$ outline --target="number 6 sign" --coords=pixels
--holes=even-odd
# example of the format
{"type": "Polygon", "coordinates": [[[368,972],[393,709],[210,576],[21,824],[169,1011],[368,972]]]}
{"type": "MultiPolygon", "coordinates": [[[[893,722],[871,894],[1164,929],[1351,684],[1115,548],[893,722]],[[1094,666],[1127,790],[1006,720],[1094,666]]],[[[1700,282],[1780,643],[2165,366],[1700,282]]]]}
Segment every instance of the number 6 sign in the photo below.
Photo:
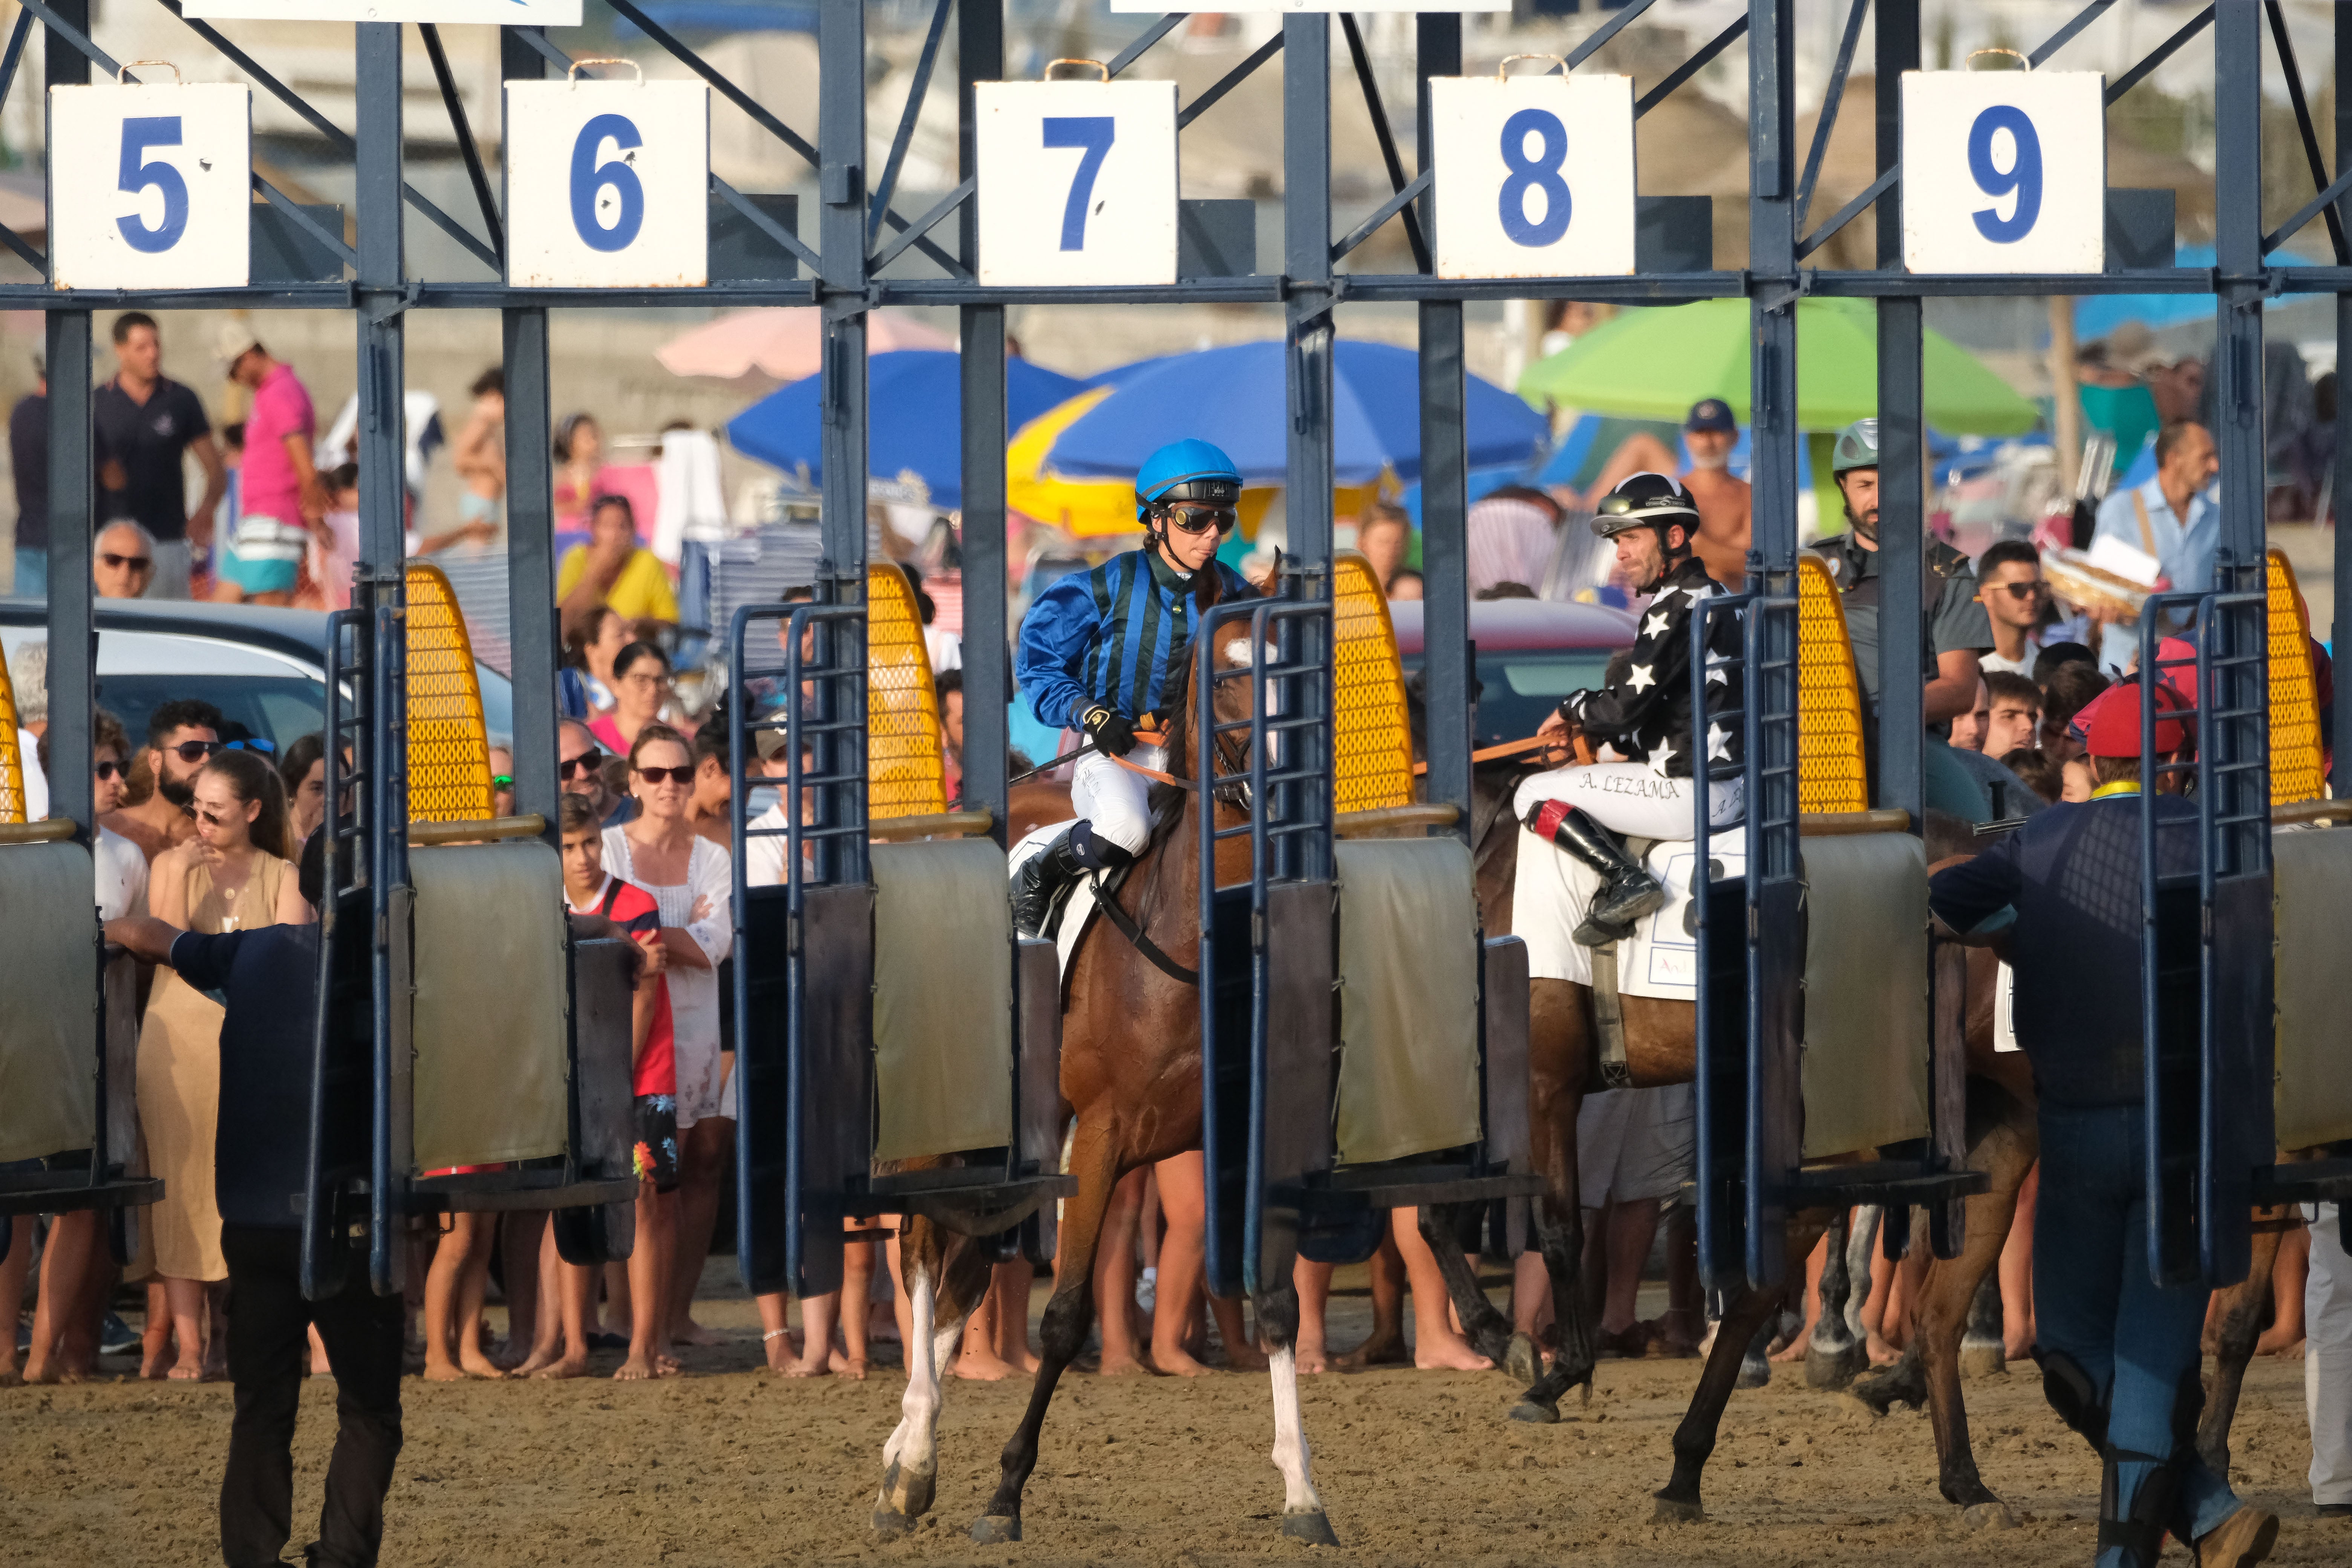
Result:
{"type": "Polygon", "coordinates": [[[48,136],[53,286],[60,288],[170,289],[241,287],[248,282],[250,217],[250,89],[242,84],[58,86],[50,88],[48,136]]]}
{"type": "Polygon", "coordinates": [[[1163,284],[1176,280],[1178,185],[1175,82],[1171,81],[1103,82],[980,83],[976,89],[980,283],[990,286],[1163,284]]]}
{"type": "Polygon", "coordinates": [[[1905,73],[1902,79],[1904,265],[1913,272],[1974,273],[2098,272],[2104,268],[2105,207],[2104,77],[2097,73],[2021,71],[1905,73]]]}
{"type": "Polygon", "coordinates": [[[517,287],[619,288],[700,286],[708,282],[709,90],[699,81],[572,81],[507,83],[506,195],[510,228],[507,279],[517,287]]]}
{"type": "Polygon", "coordinates": [[[1437,273],[1444,278],[1506,278],[1630,274],[1635,268],[1636,190],[1632,79],[1621,75],[1433,78],[1431,82],[1435,182],[1437,273]]]}

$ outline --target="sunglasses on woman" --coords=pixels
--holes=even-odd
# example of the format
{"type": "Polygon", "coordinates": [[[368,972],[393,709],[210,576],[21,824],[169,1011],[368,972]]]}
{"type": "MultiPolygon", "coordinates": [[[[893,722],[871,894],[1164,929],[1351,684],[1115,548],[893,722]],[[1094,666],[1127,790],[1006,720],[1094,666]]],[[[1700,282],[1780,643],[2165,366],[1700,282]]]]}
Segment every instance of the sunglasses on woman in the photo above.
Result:
{"type": "Polygon", "coordinates": [[[694,766],[687,765],[673,767],[638,767],[634,772],[652,784],[658,785],[666,781],[690,786],[695,773],[694,766]]]}
{"type": "Polygon", "coordinates": [[[1237,523],[1237,513],[1234,508],[1176,505],[1162,508],[1159,514],[1177,530],[1189,535],[1197,535],[1213,529],[1221,534],[1231,531],[1237,523]]]}

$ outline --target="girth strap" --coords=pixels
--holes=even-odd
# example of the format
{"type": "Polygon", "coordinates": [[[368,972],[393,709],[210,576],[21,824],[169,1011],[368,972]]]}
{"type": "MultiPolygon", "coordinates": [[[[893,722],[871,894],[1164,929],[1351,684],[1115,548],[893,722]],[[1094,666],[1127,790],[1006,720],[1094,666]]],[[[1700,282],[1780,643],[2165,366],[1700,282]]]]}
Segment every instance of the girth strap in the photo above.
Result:
{"type": "Polygon", "coordinates": [[[1613,942],[1593,947],[1591,958],[1593,981],[1594,1012],[1600,1044],[1600,1073],[1603,1089],[1621,1089],[1633,1087],[1618,976],[1619,942],[1613,942]]]}
{"type": "Polygon", "coordinates": [[[1155,943],[1117,902],[1117,886],[1097,884],[1097,906],[1103,914],[1139,953],[1162,972],[1181,984],[1197,987],[1200,982],[1199,971],[1181,966],[1155,943]]]}

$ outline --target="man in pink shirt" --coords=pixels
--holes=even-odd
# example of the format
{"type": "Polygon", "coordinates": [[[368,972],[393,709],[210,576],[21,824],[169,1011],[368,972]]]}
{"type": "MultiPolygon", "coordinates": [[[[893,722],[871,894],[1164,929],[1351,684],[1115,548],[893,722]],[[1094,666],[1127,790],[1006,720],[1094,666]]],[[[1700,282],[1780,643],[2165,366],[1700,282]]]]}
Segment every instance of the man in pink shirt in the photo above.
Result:
{"type": "Polygon", "coordinates": [[[248,323],[232,319],[222,325],[215,346],[229,378],[253,390],[252,406],[247,421],[237,519],[217,552],[215,599],[282,605],[291,603],[300,563],[312,534],[321,528],[330,503],[313,462],[315,416],[310,395],[289,365],[275,361],[257,341],[248,323]]]}

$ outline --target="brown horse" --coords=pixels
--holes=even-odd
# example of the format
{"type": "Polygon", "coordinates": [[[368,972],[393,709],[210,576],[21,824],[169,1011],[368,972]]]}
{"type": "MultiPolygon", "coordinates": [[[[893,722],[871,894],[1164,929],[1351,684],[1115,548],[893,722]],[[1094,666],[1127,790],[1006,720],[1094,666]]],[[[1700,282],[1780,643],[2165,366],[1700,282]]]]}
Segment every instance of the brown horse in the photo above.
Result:
{"type": "MultiPolygon", "coordinates": [[[[1092,1267],[1113,1188],[1129,1172],[1202,1147],[1202,1061],[1198,988],[1160,971],[1106,921],[1085,935],[1074,958],[1066,987],[1061,1074],[1063,1094],[1076,1118],[1066,1165],[1078,1185],[1064,1205],[1057,1241],[1056,1286],[1041,1321],[1042,1362],[1024,1418],[1003,1451],[1001,1484],[971,1534],[989,1544],[1020,1540],[1023,1491],[1037,1460],[1040,1432],[1059,1379],[1084,1345],[1093,1320],[1092,1267]]],[[[878,1530],[900,1531],[932,1503],[940,1364],[953,1351],[965,1316],[985,1288],[986,1268],[976,1247],[920,1216],[908,1222],[901,1249],[914,1325],[903,1418],[885,1450],[886,1470],[874,1518],[878,1530]]],[[[1212,810],[1220,827],[1247,821],[1229,790],[1161,786],[1153,790],[1153,834],[1115,897],[1134,924],[1160,952],[1183,957],[1199,952],[1199,813],[1212,810]]],[[[1334,1541],[1309,1474],[1310,1456],[1301,1429],[1293,1346],[1299,1308],[1287,1274],[1255,1298],[1260,1340],[1271,1358],[1277,1436],[1272,1458],[1285,1479],[1284,1533],[1318,1542],[1334,1541]]],[[[1192,731],[1189,659],[1179,680],[1168,750],[1181,780],[1204,779],[1204,752],[1226,776],[1246,765],[1240,745],[1229,740],[1212,746],[1192,731]]],[[[1214,866],[1221,884],[1248,878],[1247,837],[1220,843],[1214,866]]],[[[1250,701],[1246,680],[1220,681],[1216,702],[1221,720],[1246,719],[1250,701]]],[[[1217,669],[1250,668],[1248,633],[1234,627],[1213,654],[1217,669]]]]}
{"type": "MultiPolygon", "coordinates": [[[[1591,1384],[1596,1357],[1579,1283],[1582,1246],[1576,1136],[1582,1097],[1598,1089],[1595,1022],[1588,987],[1540,978],[1532,983],[1530,1026],[1530,1111],[1534,1162],[1547,1186],[1534,1215],[1536,1237],[1551,1279],[1559,1337],[1552,1366],[1529,1386],[1511,1413],[1515,1420],[1557,1421],[1559,1398],[1571,1386],[1591,1384]]],[[[1979,1283],[1998,1258],[2020,1185],[2037,1152],[2030,1103],[1987,1079],[1970,1085],[1968,1163],[1989,1173],[1990,1189],[1968,1200],[1968,1244],[1960,1258],[1931,1262],[1924,1286],[1914,1355],[1926,1358],[1925,1389],[1938,1447],[1942,1494],[1973,1524],[2007,1521],[2007,1510],[1975,1471],[1958,1382],[1958,1339],[1979,1283]]],[[[1701,1519],[1700,1480],[1725,1409],[1752,1344],[1780,1308],[1783,1291],[1749,1289],[1728,1301],[1691,1405],[1674,1439],[1675,1473],[1657,1495],[1657,1517],[1665,1521],[1701,1519]]],[[[1672,999],[1622,997],[1629,1065],[1637,1087],[1692,1082],[1696,1072],[1696,1005],[1672,999]]],[[[1473,847],[1486,930],[1494,935],[1515,873],[1520,830],[1508,807],[1512,794],[1528,769],[1479,768],[1474,784],[1473,847]]],[[[1454,1238],[1457,1215],[1425,1209],[1422,1226],[1446,1272],[1456,1311],[1473,1345],[1502,1364],[1510,1351],[1511,1326],[1486,1298],[1454,1238]]],[[[1989,953],[1971,952],[1970,1061],[1990,1060],[1992,958],[1989,953]]],[[[1859,1357],[1839,1344],[1841,1325],[1817,1336],[1808,1373],[1817,1386],[1841,1386],[1859,1371],[1859,1357]]],[[[1788,1232],[1790,1272],[1797,1274],[1832,1217],[1816,1212],[1791,1216],[1788,1232]]],[[[1931,855],[1972,848],[1945,823],[1931,824],[1931,855]]],[[[1822,1320],[1832,1321],[1842,1265],[1824,1278],[1822,1320]]]]}

